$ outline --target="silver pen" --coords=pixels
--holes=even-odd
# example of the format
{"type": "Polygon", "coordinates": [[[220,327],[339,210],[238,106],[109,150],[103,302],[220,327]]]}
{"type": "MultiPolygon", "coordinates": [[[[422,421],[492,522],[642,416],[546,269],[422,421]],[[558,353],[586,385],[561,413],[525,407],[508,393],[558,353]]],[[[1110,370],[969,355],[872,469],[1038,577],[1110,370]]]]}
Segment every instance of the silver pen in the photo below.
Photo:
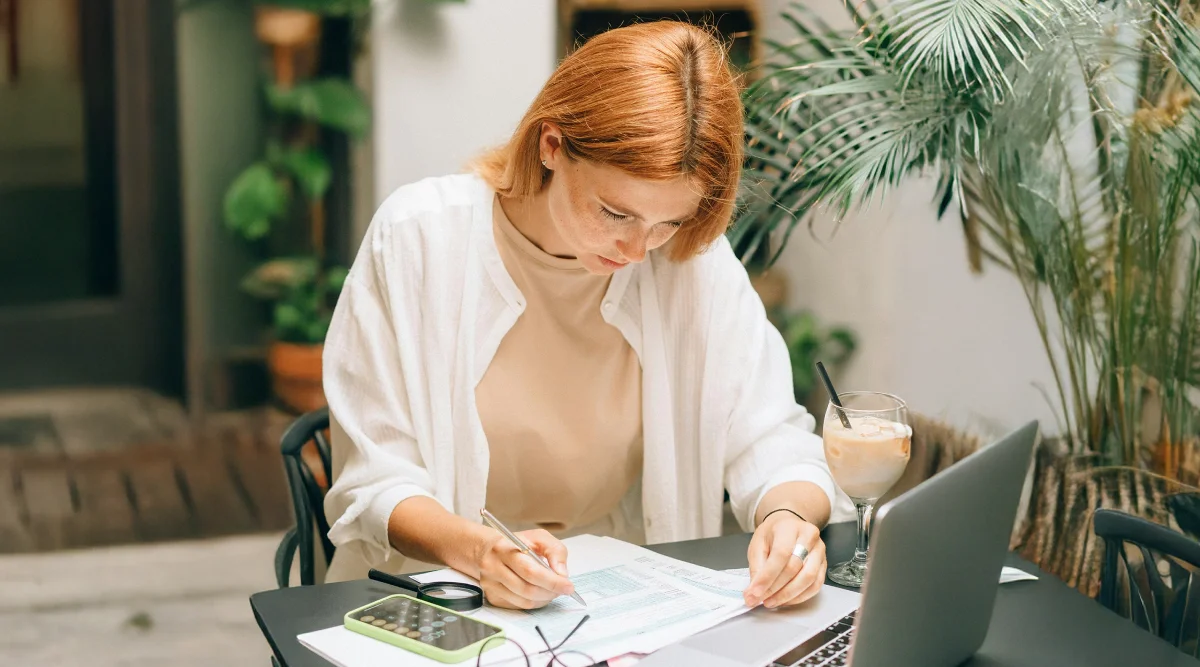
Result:
{"type": "MultiPolygon", "coordinates": [[[[485,508],[480,510],[481,517],[487,524],[505,536],[518,547],[521,551],[552,572],[553,570],[545,559],[536,553],[527,545],[506,527],[493,515],[485,508]]],[[[587,604],[584,600],[577,592],[573,592],[570,596],[586,608],[587,604]]]]}

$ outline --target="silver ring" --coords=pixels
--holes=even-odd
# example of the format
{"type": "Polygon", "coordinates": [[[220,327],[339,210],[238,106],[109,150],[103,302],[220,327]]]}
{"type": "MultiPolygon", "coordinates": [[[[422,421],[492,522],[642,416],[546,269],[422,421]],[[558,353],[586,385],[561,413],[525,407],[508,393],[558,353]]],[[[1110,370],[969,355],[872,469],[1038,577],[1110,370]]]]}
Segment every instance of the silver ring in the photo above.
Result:
{"type": "Polygon", "coordinates": [[[795,548],[791,554],[799,559],[803,563],[809,554],[809,550],[802,544],[797,544],[795,548]]]}

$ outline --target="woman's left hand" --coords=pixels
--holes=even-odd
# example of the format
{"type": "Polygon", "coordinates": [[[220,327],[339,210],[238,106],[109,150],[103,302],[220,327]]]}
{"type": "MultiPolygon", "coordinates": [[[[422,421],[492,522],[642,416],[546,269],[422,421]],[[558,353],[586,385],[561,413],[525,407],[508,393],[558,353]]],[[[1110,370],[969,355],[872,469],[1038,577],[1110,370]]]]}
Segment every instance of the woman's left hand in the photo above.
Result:
{"type": "Polygon", "coordinates": [[[748,551],[751,581],[744,594],[746,604],[753,607],[761,603],[770,608],[799,604],[814,596],[824,583],[827,566],[825,547],[817,527],[786,511],[771,513],[754,533],[748,551]],[[808,554],[803,563],[794,553],[798,544],[808,548],[808,554]]]}

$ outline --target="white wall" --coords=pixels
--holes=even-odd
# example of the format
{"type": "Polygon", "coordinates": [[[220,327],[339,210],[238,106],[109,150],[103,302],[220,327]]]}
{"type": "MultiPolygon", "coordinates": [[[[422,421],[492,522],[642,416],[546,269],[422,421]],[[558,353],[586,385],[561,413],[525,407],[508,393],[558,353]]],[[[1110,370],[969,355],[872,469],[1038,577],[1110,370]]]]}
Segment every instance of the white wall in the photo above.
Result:
{"type": "MultiPolygon", "coordinates": [[[[780,262],[789,279],[789,298],[793,307],[810,308],[827,322],[847,324],[859,334],[860,350],[838,381],[839,387],[890,391],[904,397],[916,411],[985,433],[1011,428],[1030,418],[1040,419],[1045,432],[1055,431],[1054,413],[1034,384],[1039,383],[1054,396],[1053,379],[1028,304],[1017,280],[997,267],[987,266],[982,276],[972,275],[967,264],[964,235],[958,216],[951,211],[938,222],[931,180],[916,180],[882,202],[851,216],[838,227],[829,215],[818,215],[813,235],[804,230],[795,233],[780,262]]],[[[784,42],[793,38],[789,26],[776,18],[790,0],[762,0],[765,35],[784,42]]],[[[808,0],[808,5],[837,27],[849,24],[841,0],[808,0]]]]}
{"type": "Polygon", "coordinates": [[[1052,377],[1024,294],[1014,278],[996,267],[985,267],[984,275],[972,275],[967,264],[964,238],[958,216],[950,214],[938,222],[931,199],[935,188],[930,180],[917,180],[878,205],[853,215],[837,227],[829,214],[817,216],[813,234],[798,231],[780,261],[788,277],[791,306],[813,309],[825,322],[847,324],[858,334],[861,349],[837,381],[841,389],[881,389],[903,396],[914,410],[987,434],[1012,428],[1031,418],[1042,420],[1044,430],[1054,431],[1053,413],[1033,383],[1040,383],[1053,395],[1052,377]]]}
{"type": "Polygon", "coordinates": [[[375,203],[379,203],[398,186],[429,176],[458,172],[473,155],[506,139],[556,65],[556,3],[552,0],[471,0],[465,3],[439,3],[426,0],[400,0],[381,5],[372,29],[375,178],[375,203]]]}

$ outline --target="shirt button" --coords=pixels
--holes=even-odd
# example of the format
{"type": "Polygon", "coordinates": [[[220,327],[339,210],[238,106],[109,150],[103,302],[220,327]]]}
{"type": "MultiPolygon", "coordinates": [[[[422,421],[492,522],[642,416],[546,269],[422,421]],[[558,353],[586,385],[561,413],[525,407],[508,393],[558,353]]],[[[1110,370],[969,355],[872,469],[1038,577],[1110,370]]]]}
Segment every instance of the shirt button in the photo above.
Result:
{"type": "Polygon", "coordinates": [[[605,301],[602,306],[602,310],[607,313],[611,313],[614,307],[613,302],[609,301],[605,301]]]}

